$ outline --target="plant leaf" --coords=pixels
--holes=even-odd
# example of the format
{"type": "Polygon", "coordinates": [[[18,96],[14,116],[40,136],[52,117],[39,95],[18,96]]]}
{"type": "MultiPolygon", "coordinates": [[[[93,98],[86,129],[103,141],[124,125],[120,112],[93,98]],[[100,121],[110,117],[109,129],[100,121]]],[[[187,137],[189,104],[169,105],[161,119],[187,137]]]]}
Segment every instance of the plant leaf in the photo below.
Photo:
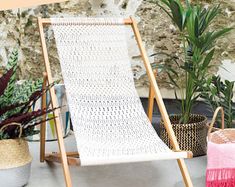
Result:
{"type": "Polygon", "coordinates": [[[214,54],[215,49],[212,50],[207,54],[205,58],[202,67],[203,65],[203,70],[204,68],[205,70],[206,66],[207,68],[212,59],[214,54]]]}
{"type": "Polygon", "coordinates": [[[8,83],[13,73],[13,68],[12,68],[6,72],[0,79],[0,95],[1,97],[4,93],[4,92],[8,85],[8,83]]]}

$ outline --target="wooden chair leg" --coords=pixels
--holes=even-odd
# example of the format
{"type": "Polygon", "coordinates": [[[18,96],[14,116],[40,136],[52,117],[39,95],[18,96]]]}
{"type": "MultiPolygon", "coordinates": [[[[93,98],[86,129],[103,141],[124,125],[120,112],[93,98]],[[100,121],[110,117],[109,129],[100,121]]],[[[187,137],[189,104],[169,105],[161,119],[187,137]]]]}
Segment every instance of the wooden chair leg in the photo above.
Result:
{"type": "Polygon", "coordinates": [[[56,120],[55,118],[56,123],[55,125],[56,129],[56,133],[57,135],[59,148],[60,152],[59,152],[63,168],[64,175],[65,179],[66,187],[72,187],[72,183],[69,169],[68,160],[66,152],[64,143],[62,130],[60,124],[59,115],[60,117],[58,110],[55,111],[55,116],[57,116],[56,120]]]}
{"type": "Polygon", "coordinates": [[[185,187],[193,187],[193,184],[190,177],[187,167],[185,163],[184,159],[177,159],[178,164],[182,175],[184,181],[185,187]]]}
{"type": "MultiPolygon", "coordinates": [[[[41,124],[40,129],[40,162],[44,162],[45,160],[45,142],[46,136],[45,138],[46,132],[46,121],[45,123],[46,118],[46,114],[42,116],[44,122],[41,124]]],[[[47,107],[46,104],[46,94],[45,92],[42,96],[42,100],[41,104],[42,108],[43,109],[47,107]]],[[[47,84],[47,74],[45,73],[43,73],[43,82],[42,89],[45,89],[47,84]]]]}
{"type": "MultiPolygon", "coordinates": [[[[157,103],[162,117],[164,122],[164,124],[170,139],[173,147],[176,151],[180,150],[179,145],[177,141],[176,137],[172,128],[171,123],[161,95],[160,91],[156,82],[156,80],[149,61],[148,58],[148,56],[144,48],[139,31],[137,25],[137,23],[131,17],[132,21],[132,26],[136,39],[138,45],[140,50],[141,54],[146,70],[148,76],[153,89],[155,94],[155,99],[157,103]]],[[[183,159],[179,159],[177,160],[181,171],[186,187],[191,187],[193,186],[187,168],[183,159]]]]}
{"type": "MultiPolygon", "coordinates": [[[[58,142],[63,169],[65,180],[66,186],[68,187],[72,187],[72,183],[68,164],[66,152],[64,143],[62,130],[60,125],[60,121],[59,119],[60,115],[57,109],[55,112],[56,120],[56,125],[55,123],[57,138],[58,138],[58,142]]],[[[38,25],[40,36],[41,41],[42,49],[47,75],[48,84],[52,84],[53,82],[53,80],[50,66],[48,54],[46,44],[45,37],[43,29],[43,22],[41,18],[39,16],[38,21],[38,25]]],[[[58,106],[58,102],[56,96],[54,88],[50,88],[50,93],[52,105],[53,108],[56,108],[58,106]]]]}
{"type": "MultiPolygon", "coordinates": [[[[154,99],[155,95],[154,90],[151,83],[150,82],[149,91],[148,104],[148,108],[147,115],[151,123],[152,123],[153,111],[154,103],[154,99]]],[[[154,75],[156,76],[156,72],[158,71],[154,71],[154,75]]]]}

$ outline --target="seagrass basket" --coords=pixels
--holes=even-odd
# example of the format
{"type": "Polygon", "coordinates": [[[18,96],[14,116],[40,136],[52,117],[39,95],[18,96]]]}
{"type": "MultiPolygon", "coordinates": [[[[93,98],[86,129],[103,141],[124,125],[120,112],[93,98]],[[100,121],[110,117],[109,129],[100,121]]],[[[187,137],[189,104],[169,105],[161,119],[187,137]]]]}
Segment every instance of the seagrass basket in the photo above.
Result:
{"type": "Polygon", "coordinates": [[[206,187],[212,187],[216,186],[220,187],[224,186],[229,187],[235,186],[235,130],[234,128],[224,129],[224,111],[222,107],[218,107],[215,112],[211,123],[209,127],[208,134],[208,142],[207,159],[206,182],[206,187]],[[221,111],[221,129],[217,129],[215,132],[213,128],[217,116],[219,111],[221,111]]]}
{"type": "MultiPolygon", "coordinates": [[[[26,141],[22,138],[18,138],[16,139],[8,139],[0,140],[0,186],[3,187],[19,187],[23,186],[27,184],[30,176],[30,170],[31,166],[32,158],[29,151],[28,142],[26,141]]],[[[16,123],[12,123],[14,124],[8,124],[11,125],[20,125],[16,123]]],[[[19,136],[20,137],[21,137],[21,132],[19,136]]]]}
{"type": "MultiPolygon", "coordinates": [[[[195,114],[191,114],[188,124],[179,124],[179,121],[181,117],[181,115],[172,115],[170,116],[170,120],[172,124],[172,126],[181,150],[183,150],[192,151],[192,152],[194,156],[198,156],[205,155],[207,150],[207,139],[206,141],[207,133],[207,120],[206,116],[195,114]]],[[[166,129],[165,129],[163,120],[161,120],[160,125],[160,137],[167,146],[172,149],[168,135],[166,129]]]]}
{"type": "Polygon", "coordinates": [[[233,128],[224,129],[224,111],[222,107],[218,107],[215,112],[213,118],[209,127],[208,134],[208,141],[212,142],[216,144],[222,144],[231,143],[235,143],[235,129],[233,128]],[[215,121],[219,111],[221,111],[221,129],[217,128],[214,128],[215,121]]]}

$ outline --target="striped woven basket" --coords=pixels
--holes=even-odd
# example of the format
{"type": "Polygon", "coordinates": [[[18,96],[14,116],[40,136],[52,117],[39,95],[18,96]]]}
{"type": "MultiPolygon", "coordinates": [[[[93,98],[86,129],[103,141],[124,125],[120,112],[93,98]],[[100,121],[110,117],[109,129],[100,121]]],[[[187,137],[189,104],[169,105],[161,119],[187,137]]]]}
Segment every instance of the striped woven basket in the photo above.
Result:
{"type": "MultiPolygon", "coordinates": [[[[181,117],[181,115],[171,115],[170,118],[172,125],[172,126],[181,150],[185,150],[192,151],[194,156],[198,156],[205,155],[206,153],[207,147],[207,143],[206,139],[207,135],[207,119],[204,115],[191,114],[188,124],[179,124],[179,121],[181,117]]],[[[161,139],[165,142],[168,147],[172,149],[168,135],[166,129],[165,129],[163,121],[161,119],[160,126],[160,135],[161,139]]]]}
{"type": "MultiPolygon", "coordinates": [[[[27,184],[30,176],[30,170],[31,166],[32,158],[29,151],[28,142],[21,138],[16,139],[10,139],[0,140],[0,186],[3,187],[19,187],[23,186],[27,184]]],[[[12,125],[19,125],[17,124],[9,124],[12,125]]],[[[19,137],[22,135],[20,133],[19,137]]]]}

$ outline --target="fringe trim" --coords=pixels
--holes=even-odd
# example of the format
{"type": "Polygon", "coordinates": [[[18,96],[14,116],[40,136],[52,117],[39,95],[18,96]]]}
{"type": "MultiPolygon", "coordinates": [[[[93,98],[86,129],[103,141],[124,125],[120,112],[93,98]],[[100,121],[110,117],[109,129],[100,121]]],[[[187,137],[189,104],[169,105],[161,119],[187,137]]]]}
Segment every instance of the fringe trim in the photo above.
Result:
{"type": "Polygon", "coordinates": [[[207,169],[206,174],[206,187],[235,187],[235,168],[223,168],[219,169],[207,169]]]}

